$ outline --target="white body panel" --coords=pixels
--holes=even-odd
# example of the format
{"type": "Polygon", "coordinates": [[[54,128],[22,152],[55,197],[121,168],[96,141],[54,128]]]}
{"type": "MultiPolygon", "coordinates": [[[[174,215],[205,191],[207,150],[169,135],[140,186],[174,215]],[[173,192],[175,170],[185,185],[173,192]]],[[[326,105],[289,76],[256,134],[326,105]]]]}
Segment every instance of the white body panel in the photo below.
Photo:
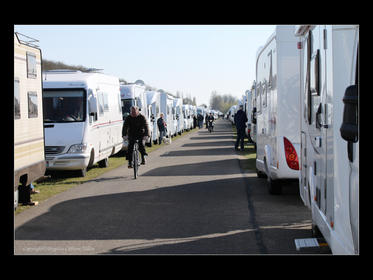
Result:
{"type": "Polygon", "coordinates": [[[297,48],[297,39],[294,35],[294,26],[277,26],[275,32],[269,39],[266,44],[258,53],[256,69],[256,90],[257,96],[256,100],[257,110],[256,142],[257,148],[257,155],[256,166],[258,170],[265,173],[271,180],[284,179],[298,179],[299,174],[299,170],[291,169],[286,162],[284,144],[284,136],[289,140],[299,156],[300,137],[299,116],[299,56],[297,48]]]}
{"type": "MultiPolygon", "coordinates": [[[[45,171],[44,139],[43,118],[42,85],[41,62],[41,50],[35,47],[24,44],[20,42],[16,34],[14,36],[14,191],[17,192],[20,183],[28,185],[44,175],[45,171]],[[34,62],[32,69],[28,64],[28,61],[31,55],[34,62]],[[30,115],[30,107],[36,107],[36,114],[30,115]],[[31,77],[27,72],[32,72],[31,77]]],[[[15,205],[19,202],[16,198],[15,205]]]]}
{"type": "MultiPolygon", "coordinates": [[[[81,114],[79,121],[57,121],[51,117],[44,116],[44,122],[47,169],[56,170],[83,170],[89,165],[105,159],[121,150],[123,144],[122,135],[122,129],[123,123],[120,99],[119,80],[118,78],[98,73],[82,73],[78,71],[70,72],[46,72],[43,79],[44,103],[50,106],[58,106],[58,101],[64,102],[65,98],[81,95],[82,99],[80,110],[81,114]],[[74,145],[82,145],[86,145],[82,150],[73,152],[69,149],[74,145]],[[96,115],[90,117],[90,112],[96,115]]],[[[49,111],[57,110],[53,107],[47,107],[49,111]]]]}
{"type": "Polygon", "coordinates": [[[344,104],[342,100],[347,87],[355,83],[358,37],[359,39],[359,26],[340,26],[322,25],[320,26],[298,26],[297,34],[302,45],[300,62],[301,78],[301,98],[300,102],[301,114],[300,122],[301,126],[302,144],[301,155],[302,169],[299,180],[300,184],[300,194],[305,204],[311,208],[313,222],[320,230],[334,254],[359,254],[359,246],[359,142],[353,144],[353,162],[348,161],[347,143],[341,136],[340,129],[343,119],[344,104]],[[319,92],[308,91],[308,80],[312,89],[316,87],[314,82],[317,75],[319,76],[319,92]],[[319,74],[313,70],[318,61],[319,74]],[[309,77],[307,77],[307,65],[310,65],[309,77]],[[310,57],[308,55],[309,45],[311,45],[310,57]]]}
{"type": "Polygon", "coordinates": [[[182,109],[183,103],[182,98],[175,98],[174,101],[173,105],[175,109],[176,117],[176,134],[177,132],[180,136],[184,129],[184,120],[183,107],[182,109]]]}
{"type": "Polygon", "coordinates": [[[159,91],[160,97],[160,110],[164,115],[164,119],[167,125],[167,137],[171,137],[176,134],[175,133],[174,119],[176,119],[176,118],[173,112],[173,102],[174,98],[166,93],[162,91],[159,91]]]}
{"type": "Polygon", "coordinates": [[[148,110],[150,117],[149,126],[152,132],[151,135],[151,139],[155,144],[158,140],[159,136],[159,130],[157,125],[157,121],[160,116],[160,93],[155,91],[146,91],[147,102],[148,106],[148,110]]]}

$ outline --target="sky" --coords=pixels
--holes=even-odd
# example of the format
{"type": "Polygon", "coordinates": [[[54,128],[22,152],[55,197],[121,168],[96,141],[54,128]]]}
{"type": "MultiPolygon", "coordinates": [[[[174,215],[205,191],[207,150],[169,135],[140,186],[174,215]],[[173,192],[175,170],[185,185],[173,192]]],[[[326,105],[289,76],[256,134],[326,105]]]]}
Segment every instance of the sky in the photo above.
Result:
{"type": "Polygon", "coordinates": [[[255,70],[256,54],[259,47],[265,44],[267,40],[275,30],[275,25],[14,25],[14,31],[38,39],[43,59],[58,61],[71,65],[81,65],[85,67],[103,69],[103,73],[123,78],[128,82],[134,82],[140,79],[150,86],[161,89],[176,95],[177,90],[185,96],[196,97],[197,105],[205,104],[209,105],[211,92],[216,90],[218,94],[230,94],[240,99],[247,89],[251,88],[252,83],[255,78],[255,70]]]}

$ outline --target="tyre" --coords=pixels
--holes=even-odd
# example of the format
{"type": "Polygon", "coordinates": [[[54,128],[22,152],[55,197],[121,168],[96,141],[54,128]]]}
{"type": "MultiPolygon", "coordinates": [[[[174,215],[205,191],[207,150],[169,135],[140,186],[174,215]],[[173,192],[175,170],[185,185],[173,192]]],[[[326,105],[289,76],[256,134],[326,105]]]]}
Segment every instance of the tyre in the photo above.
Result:
{"type": "Polygon", "coordinates": [[[98,162],[99,167],[104,168],[108,167],[108,158],[106,158],[98,162]]]}
{"type": "Polygon", "coordinates": [[[81,177],[85,177],[86,176],[87,168],[86,166],[86,168],[79,170],[78,171],[78,176],[81,177]]]}
{"type": "Polygon", "coordinates": [[[134,175],[134,179],[137,179],[138,175],[139,159],[138,153],[139,152],[135,151],[133,153],[133,165],[134,175]]]}
{"type": "Polygon", "coordinates": [[[270,178],[269,177],[267,181],[268,189],[269,193],[273,195],[277,195],[282,193],[282,186],[280,181],[278,180],[273,180],[270,178]]]}

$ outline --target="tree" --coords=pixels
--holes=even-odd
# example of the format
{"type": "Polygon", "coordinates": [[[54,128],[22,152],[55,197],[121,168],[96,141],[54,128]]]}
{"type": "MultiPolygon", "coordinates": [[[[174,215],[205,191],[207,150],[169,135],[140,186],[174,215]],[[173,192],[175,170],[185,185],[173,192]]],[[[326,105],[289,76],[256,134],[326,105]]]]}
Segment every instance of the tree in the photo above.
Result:
{"type": "Polygon", "coordinates": [[[230,94],[226,94],[222,95],[218,94],[216,90],[215,90],[211,92],[210,101],[210,108],[214,110],[218,110],[222,112],[227,112],[231,106],[232,106],[238,103],[238,99],[230,94]]]}

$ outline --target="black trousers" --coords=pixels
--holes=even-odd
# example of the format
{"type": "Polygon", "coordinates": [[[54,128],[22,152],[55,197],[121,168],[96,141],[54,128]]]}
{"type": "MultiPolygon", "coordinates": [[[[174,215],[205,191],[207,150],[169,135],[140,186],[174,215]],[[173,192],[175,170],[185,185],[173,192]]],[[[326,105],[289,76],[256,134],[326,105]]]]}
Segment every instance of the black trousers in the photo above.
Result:
{"type": "MultiPolygon", "coordinates": [[[[136,140],[137,139],[128,139],[129,142],[128,147],[127,154],[126,158],[129,162],[132,161],[132,156],[134,144],[136,140]]],[[[139,148],[139,152],[141,153],[142,158],[143,158],[146,152],[145,149],[144,142],[146,142],[141,139],[143,138],[139,139],[137,140],[139,140],[138,144],[139,148]]]]}
{"type": "Polygon", "coordinates": [[[241,128],[243,129],[237,129],[237,139],[235,144],[235,148],[237,149],[239,145],[239,143],[242,150],[244,149],[244,142],[245,132],[245,128],[241,128]]]}

